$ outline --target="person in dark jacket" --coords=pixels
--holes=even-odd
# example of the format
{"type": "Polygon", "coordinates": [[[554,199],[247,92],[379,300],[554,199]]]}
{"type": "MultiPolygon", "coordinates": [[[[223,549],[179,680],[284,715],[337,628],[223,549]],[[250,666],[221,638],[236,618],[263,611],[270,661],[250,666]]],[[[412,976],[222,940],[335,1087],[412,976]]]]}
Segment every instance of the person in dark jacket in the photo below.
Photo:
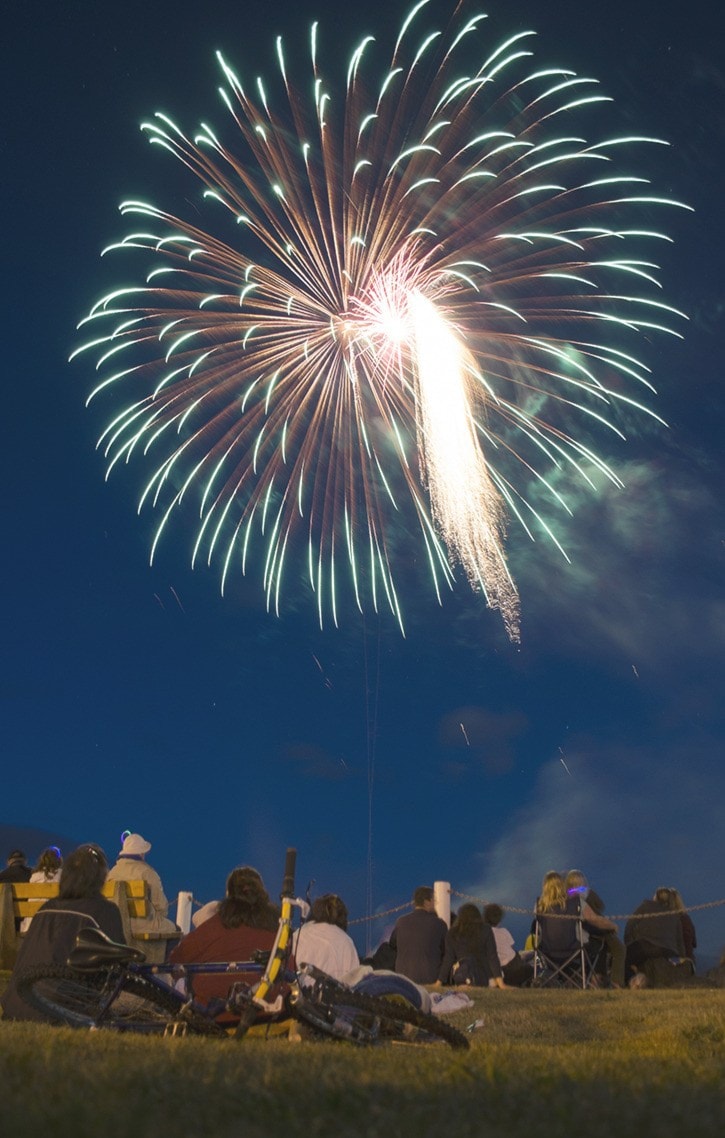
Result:
{"type": "Polygon", "coordinates": [[[0,872],[0,883],[26,883],[30,880],[32,869],[27,863],[25,855],[21,850],[17,849],[10,852],[8,856],[6,868],[0,872]]]}
{"type": "Polygon", "coordinates": [[[97,845],[84,845],[72,852],[64,862],[60,881],[58,898],[46,902],[39,908],[23,941],[7,988],[0,1001],[5,1019],[44,1021],[45,1017],[22,1000],[17,992],[17,978],[23,971],[42,965],[65,964],[79,931],[87,927],[98,928],[116,942],[124,943],[123,925],[118,907],[101,894],[108,870],[107,860],[102,850],[97,845]]]}
{"type": "Polygon", "coordinates": [[[492,927],[484,921],[481,912],[475,904],[466,903],[461,906],[454,923],[446,935],[444,953],[437,979],[438,984],[466,984],[481,986],[505,987],[492,927]]]}
{"type": "Polygon", "coordinates": [[[646,899],[639,905],[625,927],[624,940],[626,947],[626,975],[631,986],[635,976],[647,976],[649,962],[662,959],[667,960],[685,957],[685,950],[682,923],[670,888],[661,887],[656,890],[652,900],[646,899]]]}
{"type": "Polygon", "coordinates": [[[420,886],[413,894],[414,911],[397,920],[389,942],[395,953],[395,971],[420,984],[432,984],[437,980],[444,952],[446,935],[448,930],[446,923],[435,913],[432,887],[420,886]]]}
{"type": "MultiPolygon", "coordinates": [[[[8,856],[6,868],[0,872],[0,884],[27,883],[30,879],[32,872],[31,868],[27,863],[25,855],[21,850],[17,849],[10,852],[8,856]]],[[[21,918],[15,918],[15,929],[17,934],[21,927],[21,918]]]]}

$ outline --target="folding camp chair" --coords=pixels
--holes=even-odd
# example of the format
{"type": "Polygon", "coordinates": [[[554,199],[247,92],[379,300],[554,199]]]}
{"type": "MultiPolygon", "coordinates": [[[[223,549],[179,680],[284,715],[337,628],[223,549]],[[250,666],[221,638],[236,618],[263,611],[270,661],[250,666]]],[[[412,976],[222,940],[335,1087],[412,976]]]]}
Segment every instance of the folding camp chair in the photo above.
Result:
{"type": "Polygon", "coordinates": [[[580,896],[568,896],[565,908],[561,914],[536,913],[534,938],[535,942],[533,987],[569,987],[583,990],[591,985],[596,963],[596,956],[591,956],[587,950],[587,935],[583,928],[580,896]]]}

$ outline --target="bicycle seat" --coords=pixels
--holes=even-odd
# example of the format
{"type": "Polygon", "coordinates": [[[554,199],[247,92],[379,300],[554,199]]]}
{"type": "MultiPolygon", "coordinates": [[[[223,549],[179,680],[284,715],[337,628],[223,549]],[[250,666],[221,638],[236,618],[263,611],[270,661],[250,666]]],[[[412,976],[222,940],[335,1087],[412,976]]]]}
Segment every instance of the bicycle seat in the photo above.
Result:
{"type": "Polygon", "coordinates": [[[74,948],[70,952],[67,963],[70,967],[83,971],[95,971],[108,967],[113,964],[120,964],[145,961],[145,955],[141,950],[113,941],[98,928],[88,927],[81,930],[77,935],[74,948]]]}

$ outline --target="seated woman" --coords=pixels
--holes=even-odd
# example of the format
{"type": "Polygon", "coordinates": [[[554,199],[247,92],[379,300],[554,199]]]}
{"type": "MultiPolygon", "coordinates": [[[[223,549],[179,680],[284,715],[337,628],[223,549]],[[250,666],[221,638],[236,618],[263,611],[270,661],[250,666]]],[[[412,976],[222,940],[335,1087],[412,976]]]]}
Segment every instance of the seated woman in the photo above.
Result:
{"type": "MultiPolygon", "coordinates": [[[[57,883],[60,879],[62,864],[62,858],[60,850],[55,845],[44,850],[41,854],[29,880],[29,884],[40,884],[57,883]]],[[[20,924],[20,933],[25,934],[29,929],[32,917],[25,917],[20,924]]]]}
{"type": "Polygon", "coordinates": [[[86,926],[98,928],[116,942],[124,943],[123,928],[120,911],[116,905],[101,895],[108,870],[105,854],[97,845],[84,845],[72,852],[65,860],[61,874],[58,898],[44,903],[35,915],[21,945],[16,964],[8,986],[1,1000],[5,1019],[44,1020],[42,1014],[29,1007],[17,994],[16,979],[20,972],[35,966],[50,964],[65,964],[79,931],[86,926]]]}
{"type": "Polygon", "coordinates": [[[481,912],[475,904],[465,903],[460,908],[451,929],[446,933],[443,957],[435,986],[443,984],[468,984],[478,986],[506,987],[504,982],[492,928],[483,919],[481,912]]]}
{"type": "Polygon", "coordinates": [[[302,925],[294,939],[294,954],[298,966],[305,964],[313,965],[338,980],[343,980],[347,974],[358,968],[359,958],[354,943],[347,933],[348,911],[340,897],[334,894],[325,894],[313,902],[309,919],[302,925]]]}
{"type": "MultiPolygon", "coordinates": [[[[169,964],[216,962],[249,961],[256,949],[266,951],[272,948],[278,924],[278,911],[271,902],[259,873],[251,867],[238,867],[231,872],[226,884],[226,894],[216,913],[197,928],[187,934],[169,955],[169,964]]],[[[225,999],[233,983],[244,981],[253,985],[260,977],[258,973],[236,973],[231,977],[225,974],[196,976],[193,982],[193,996],[200,1002],[206,1004],[213,998],[225,999]]],[[[223,1021],[233,1019],[223,1012],[218,1018],[223,1021]]]]}

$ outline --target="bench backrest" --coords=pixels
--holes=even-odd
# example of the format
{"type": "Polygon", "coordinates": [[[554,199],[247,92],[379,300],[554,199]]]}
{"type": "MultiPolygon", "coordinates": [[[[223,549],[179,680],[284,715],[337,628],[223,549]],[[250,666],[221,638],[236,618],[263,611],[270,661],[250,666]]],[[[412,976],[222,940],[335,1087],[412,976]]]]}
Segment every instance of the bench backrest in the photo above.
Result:
{"type": "MultiPolygon", "coordinates": [[[[14,914],[17,918],[32,917],[44,902],[59,897],[59,882],[49,882],[45,883],[11,883],[14,914]]],[[[148,882],[140,880],[108,881],[103,886],[103,896],[112,901],[119,890],[125,893],[129,918],[146,918],[149,914],[150,907],[148,882]]]]}

